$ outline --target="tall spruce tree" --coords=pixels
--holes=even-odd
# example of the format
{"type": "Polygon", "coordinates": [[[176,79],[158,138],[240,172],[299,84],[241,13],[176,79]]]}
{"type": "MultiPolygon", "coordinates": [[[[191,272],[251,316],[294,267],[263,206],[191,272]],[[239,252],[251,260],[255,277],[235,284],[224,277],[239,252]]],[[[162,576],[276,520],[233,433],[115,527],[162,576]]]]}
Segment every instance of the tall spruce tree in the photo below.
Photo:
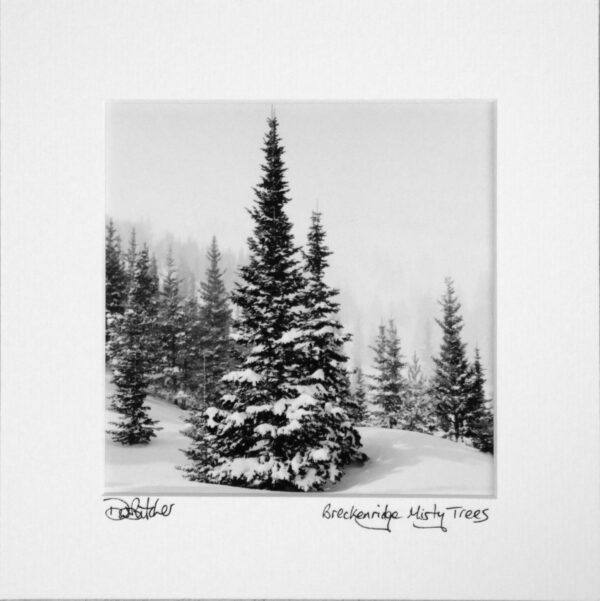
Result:
{"type": "Polygon", "coordinates": [[[371,377],[373,382],[371,388],[373,395],[372,399],[374,404],[378,406],[379,411],[375,419],[375,423],[382,426],[397,427],[401,416],[406,383],[401,371],[406,367],[401,352],[401,346],[394,320],[389,320],[386,328],[381,324],[375,344],[372,348],[375,352],[375,375],[371,377]]]}
{"type": "Polygon", "coordinates": [[[110,218],[106,227],[105,250],[105,291],[106,295],[105,304],[105,310],[108,315],[117,314],[121,314],[124,312],[127,293],[127,283],[121,248],[121,242],[116,230],[113,220],[110,218]]]}
{"type": "Polygon", "coordinates": [[[231,310],[229,305],[227,292],[223,280],[224,273],[220,268],[221,255],[218,248],[216,237],[213,237],[207,256],[209,264],[206,273],[206,279],[200,284],[200,294],[201,302],[199,315],[203,330],[202,339],[202,388],[203,404],[208,405],[218,405],[222,386],[221,379],[231,369],[230,342],[231,310]]]}
{"type": "Polygon", "coordinates": [[[442,329],[443,335],[439,356],[433,357],[434,367],[431,390],[436,400],[436,409],[439,419],[439,425],[448,438],[461,442],[467,434],[467,418],[470,411],[471,395],[471,376],[469,364],[466,357],[465,345],[460,337],[463,326],[463,319],[459,312],[461,307],[455,292],[454,284],[451,278],[445,278],[446,291],[440,302],[443,312],[442,319],[435,320],[442,329]]]}
{"type": "Polygon", "coordinates": [[[425,433],[433,433],[437,425],[437,420],[434,405],[429,394],[427,381],[422,371],[420,361],[415,352],[411,361],[408,365],[408,371],[406,381],[406,390],[400,422],[402,429],[425,433]]]}
{"type": "Polygon", "coordinates": [[[302,305],[305,283],[292,233],[292,225],[285,211],[289,199],[277,119],[273,116],[269,121],[263,149],[265,157],[262,179],[255,189],[255,202],[249,212],[254,222],[253,235],[248,239],[249,262],[240,269],[238,282],[231,298],[237,310],[233,331],[234,339],[245,352],[239,369],[225,375],[226,390],[218,404],[207,409],[206,435],[201,443],[196,436],[188,453],[193,463],[186,473],[189,478],[250,487],[302,491],[322,489],[325,484],[340,477],[341,449],[337,436],[331,433],[331,421],[325,413],[324,404],[312,396],[306,386],[305,354],[296,342],[303,334],[306,310],[302,305]]]}
{"type": "Polygon", "coordinates": [[[479,348],[475,347],[474,360],[470,370],[470,394],[469,411],[466,418],[467,426],[467,435],[471,440],[473,446],[484,452],[493,453],[494,447],[494,439],[493,416],[490,406],[491,402],[486,398],[485,391],[485,376],[484,378],[479,348]]]}
{"type": "Polygon", "coordinates": [[[127,445],[146,444],[156,435],[156,421],[149,417],[149,407],[144,404],[147,394],[152,366],[154,337],[153,332],[156,316],[156,308],[152,286],[148,250],[145,246],[137,259],[125,313],[116,321],[114,337],[111,341],[111,354],[110,359],[116,391],[112,398],[112,407],[120,416],[120,421],[110,423],[115,427],[109,431],[114,441],[127,445]]]}
{"type": "Polygon", "coordinates": [[[327,441],[327,446],[336,467],[347,464],[354,460],[364,461],[367,457],[358,450],[361,445],[359,432],[353,427],[355,417],[360,411],[351,393],[350,378],[346,366],[348,360],[343,347],[351,338],[344,330],[337,316],[339,304],[336,300],[339,291],[329,287],[325,281],[325,271],[328,266],[328,257],[332,254],[325,242],[326,235],[321,220],[321,213],[314,211],[312,215],[307,247],[304,256],[307,282],[302,297],[304,315],[301,334],[295,343],[302,348],[305,377],[302,382],[312,390],[312,396],[323,405],[322,410],[330,428],[317,437],[327,441]],[[339,445],[339,450],[330,444],[334,437],[339,445]]]}

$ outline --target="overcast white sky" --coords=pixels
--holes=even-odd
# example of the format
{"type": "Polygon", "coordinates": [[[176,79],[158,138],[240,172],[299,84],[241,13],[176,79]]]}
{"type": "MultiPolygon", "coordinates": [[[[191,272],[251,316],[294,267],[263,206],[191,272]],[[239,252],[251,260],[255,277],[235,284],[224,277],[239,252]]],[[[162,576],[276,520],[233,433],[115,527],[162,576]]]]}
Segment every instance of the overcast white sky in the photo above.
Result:
{"type": "MultiPolygon", "coordinates": [[[[275,103],[291,189],[289,209],[298,243],[304,242],[311,212],[317,205],[322,212],[332,255],[329,282],[342,290],[342,319],[356,339],[351,352],[354,361],[368,367],[371,354],[368,348],[382,319],[395,318],[406,354],[418,351],[426,363],[439,342],[439,328],[432,319],[440,314],[436,301],[443,292],[444,276],[453,276],[464,311],[466,340],[470,350],[478,343],[491,379],[493,350],[494,106],[486,102],[321,103],[275,103]]],[[[191,237],[203,246],[215,233],[222,248],[237,252],[243,248],[253,226],[245,209],[253,202],[252,187],[258,183],[263,156],[261,149],[271,103],[185,103],[125,102],[107,106],[107,212],[111,217],[133,221],[148,220],[157,238],[167,231],[183,239],[191,237]]]]}

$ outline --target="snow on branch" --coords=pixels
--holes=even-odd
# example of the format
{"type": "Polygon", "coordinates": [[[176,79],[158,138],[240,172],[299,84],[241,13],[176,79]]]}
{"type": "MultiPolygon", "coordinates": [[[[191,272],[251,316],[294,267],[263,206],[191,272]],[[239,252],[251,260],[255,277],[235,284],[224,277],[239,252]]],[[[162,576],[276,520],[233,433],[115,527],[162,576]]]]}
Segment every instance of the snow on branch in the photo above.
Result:
{"type": "Polygon", "coordinates": [[[297,329],[293,329],[284,333],[277,341],[278,342],[284,344],[290,343],[304,335],[303,332],[297,329]]]}
{"type": "Polygon", "coordinates": [[[242,382],[247,382],[255,385],[262,379],[260,375],[250,369],[247,369],[239,371],[233,371],[223,376],[222,380],[225,381],[241,383],[242,382]]]}

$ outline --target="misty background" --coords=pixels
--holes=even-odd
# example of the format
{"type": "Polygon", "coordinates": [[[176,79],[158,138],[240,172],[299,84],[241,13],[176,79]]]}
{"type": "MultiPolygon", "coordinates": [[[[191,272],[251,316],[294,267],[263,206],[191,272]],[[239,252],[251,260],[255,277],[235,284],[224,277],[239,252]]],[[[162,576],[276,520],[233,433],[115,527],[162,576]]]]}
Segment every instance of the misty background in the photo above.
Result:
{"type": "MultiPolygon", "coordinates": [[[[298,246],[305,242],[312,210],[319,208],[332,252],[327,282],[340,289],[341,321],[354,338],[347,348],[352,364],[369,372],[373,343],[379,323],[395,319],[406,359],[416,351],[428,374],[442,334],[434,319],[440,316],[439,297],[444,293],[444,277],[453,277],[465,320],[463,336],[470,359],[476,343],[480,349],[490,389],[493,382],[494,344],[494,104],[487,102],[299,103],[277,102],[273,105],[279,121],[291,201],[287,206],[298,246]]],[[[227,287],[231,290],[237,267],[246,260],[246,241],[253,228],[247,210],[252,204],[264,157],[261,148],[272,103],[112,102],[106,107],[107,215],[114,219],[125,249],[133,226],[140,242],[148,242],[163,269],[168,246],[172,245],[180,270],[184,294],[205,276],[207,248],[213,235],[218,238],[227,287]]]]}

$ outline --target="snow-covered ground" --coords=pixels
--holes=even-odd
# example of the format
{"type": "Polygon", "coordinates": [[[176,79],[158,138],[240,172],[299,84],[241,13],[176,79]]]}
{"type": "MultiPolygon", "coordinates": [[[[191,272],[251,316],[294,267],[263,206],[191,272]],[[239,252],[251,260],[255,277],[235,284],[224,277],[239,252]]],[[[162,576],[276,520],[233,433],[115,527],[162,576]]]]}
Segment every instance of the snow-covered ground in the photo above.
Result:
{"type": "MultiPolygon", "coordinates": [[[[492,495],[494,491],[494,469],[492,456],[461,444],[436,437],[407,431],[378,428],[359,428],[369,461],[362,466],[349,466],[343,479],[324,494],[358,494],[471,495],[492,495]]],[[[129,447],[114,443],[106,434],[106,493],[141,494],[215,493],[220,494],[274,494],[267,491],[259,491],[236,487],[189,482],[175,466],[185,464],[186,458],[180,450],[187,447],[189,440],[181,432],[185,427],[185,412],[175,405],[150,397],[151,417],[160,421],[161,430],[149,445],[129,447]]],[[[118,415],[107,409],[107,424],[118,415]]],[[[112,391],[112,385],[107,381],[107,392],[112,391]]]]}

